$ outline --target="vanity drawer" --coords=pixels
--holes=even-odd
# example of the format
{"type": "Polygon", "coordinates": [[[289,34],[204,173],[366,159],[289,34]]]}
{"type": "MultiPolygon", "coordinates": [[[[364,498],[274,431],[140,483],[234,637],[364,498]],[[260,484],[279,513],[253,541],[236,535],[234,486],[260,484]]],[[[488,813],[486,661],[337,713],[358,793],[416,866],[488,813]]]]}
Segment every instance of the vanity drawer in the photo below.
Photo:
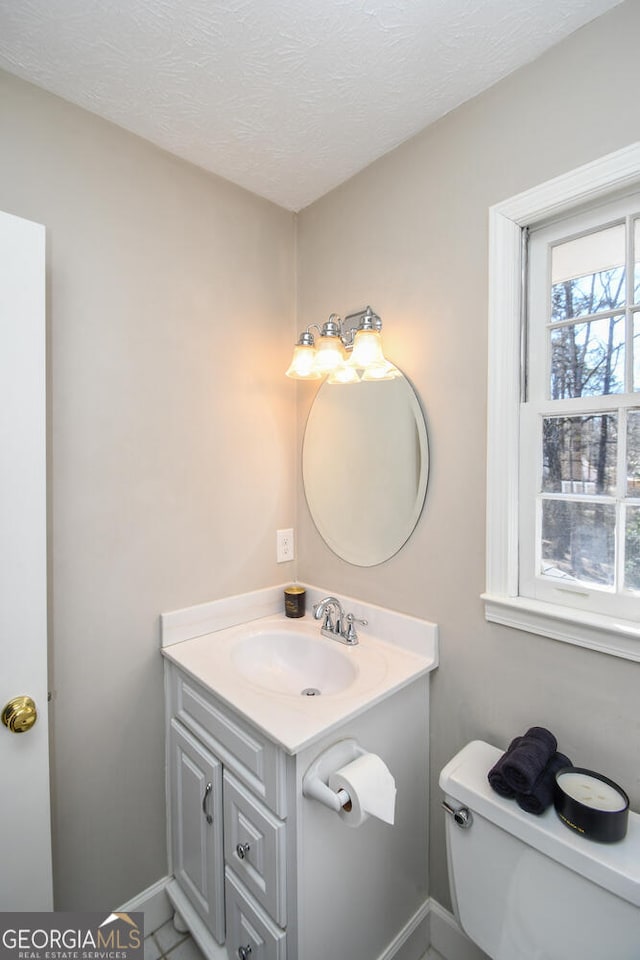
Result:
{"type": "Polygon", "coordinates": [[[223,775],[224,831],[225,860],[248,889],[282,928],[286,925],[286,825],[251,795],[243,785],[225,770],[223,775]]]}
{"type": "Polygon", "coordinates": [[[226,929],[226,944],[229,957],[235,958],[243,956],[243,951],[252,960],[286,960],[286,934],[273,923],[260,906],[243,888],[228,866],[225,871],[226,929]]]}
{"type": "Polygon", "coordinates": [[[218,703],[214,695],[192,678],[171,665],[170,670],[169,690],[171,701],[171,713],[206,743],[228,768],[262,800],[281,817],[286,817],[285,782],[285,756],[280,749],[226,706],[218,703]]]}

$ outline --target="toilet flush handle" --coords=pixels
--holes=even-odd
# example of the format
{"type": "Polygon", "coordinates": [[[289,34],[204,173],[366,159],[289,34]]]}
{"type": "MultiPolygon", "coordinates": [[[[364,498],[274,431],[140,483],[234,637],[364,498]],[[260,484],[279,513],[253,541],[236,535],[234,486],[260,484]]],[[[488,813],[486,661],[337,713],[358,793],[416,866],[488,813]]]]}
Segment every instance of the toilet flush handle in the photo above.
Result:
{"type": "Polygon", "coordinates": [[[467,829],[472,825],[473,817],[471,811],[465,807],[454,808],[444,800],[442,802],[442,806],[447,813],[452,816],[457,825],[463,829],[467,829]]]}

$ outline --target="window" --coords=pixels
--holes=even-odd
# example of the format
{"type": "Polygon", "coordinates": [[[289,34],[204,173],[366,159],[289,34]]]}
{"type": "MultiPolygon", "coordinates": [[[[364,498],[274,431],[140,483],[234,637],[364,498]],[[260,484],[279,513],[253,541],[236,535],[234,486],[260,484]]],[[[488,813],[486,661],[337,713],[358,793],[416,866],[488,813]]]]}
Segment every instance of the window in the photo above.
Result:
{"type": "Polygon", "coordinates": [[[640,145],[635,145],[491,209],[490,312],[486,616],[491,620],[640,661],[640,192],[640,145]],[[523,277],[527,277],[529,297],[522,296],[523,277]]]}

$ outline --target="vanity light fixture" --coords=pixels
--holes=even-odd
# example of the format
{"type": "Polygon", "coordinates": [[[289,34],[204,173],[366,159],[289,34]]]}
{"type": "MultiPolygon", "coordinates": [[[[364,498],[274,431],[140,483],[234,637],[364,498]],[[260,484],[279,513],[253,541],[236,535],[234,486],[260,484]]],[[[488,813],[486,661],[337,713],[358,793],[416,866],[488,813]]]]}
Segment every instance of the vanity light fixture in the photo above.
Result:
{"type": "Polygon", "coordinates": [[[384,357],[381,334],[382,322],[379,316],[369,306],[347,316],[343,319],[332,313],[321,329],[318,324],[310,324],[300,337],[294,348],[292,360],[286,375],[294,379],[317,379],[326,375],[329,383],[356,383],[362,380],[391,379],[399,375],[399,370],[384,357]],[[314,326],[319,334],[317,344],[311,330],[314,326]]]}
{"type": "Polygon", "coordinates": [[[316,349],[314,343],[314,335],[307,330],[301,334],[299,339],[294,348],[291,364],[285,374],[291,378],[307,380],[320,378],[321,374],[315,366],[316,349]]]}

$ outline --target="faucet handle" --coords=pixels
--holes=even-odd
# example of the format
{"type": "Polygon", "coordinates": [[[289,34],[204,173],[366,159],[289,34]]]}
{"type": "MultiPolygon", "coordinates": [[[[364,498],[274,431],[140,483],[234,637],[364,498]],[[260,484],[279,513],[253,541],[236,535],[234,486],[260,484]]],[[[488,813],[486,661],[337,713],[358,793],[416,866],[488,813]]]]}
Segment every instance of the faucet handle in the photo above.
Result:
{"type": "Polygon", "coordinates": [[[334,623],[332,616],[331,609],[328,607],[325,612],[325,617],[323,623],[322,629],[330,631],[335,632],[337,628],[337,624],[334,623]]]}
{"type": "Polygon", "coordinates": [[[348,613],[345,618],[348,624],[347,629],[344,635],[345,641],[348,643],[358,643],[358,638],[354,623],[358,623],[364,626],[368,625],[368,620],[356,617],[353,613],[348,613]]]}
{"type": "Polygon", "coordinates": [[[351,624],[355,622],[360,624],[364,626],[368,625],[368,620],[363,618],[358,618],[352,613],[348,613],[346,616],[347,621],[351,624]]]}
{"type": "Polygon", "coordinates": [[[322,604],[315,604],[313,608],[315,619],[320,619],[324,614],[324,618],[321,630],[334,632],[335,628],[332,616],[332,610],[330,605],[326,605],[323,610],[322,604]]]}
{"type": "Polygon", "coordinates": [[[324,616],[322,627],[322,632],[329,632],[332,634],[341,633],[342,627],[341,619],[343,611],[340,603],[335,597],[327,597],[320,602],[313,605],[313,613],[314,619],[319,619],[324,616]],[[336,615],[336,620],[334,621],[333,614],[334,610],[336,615]]]}

